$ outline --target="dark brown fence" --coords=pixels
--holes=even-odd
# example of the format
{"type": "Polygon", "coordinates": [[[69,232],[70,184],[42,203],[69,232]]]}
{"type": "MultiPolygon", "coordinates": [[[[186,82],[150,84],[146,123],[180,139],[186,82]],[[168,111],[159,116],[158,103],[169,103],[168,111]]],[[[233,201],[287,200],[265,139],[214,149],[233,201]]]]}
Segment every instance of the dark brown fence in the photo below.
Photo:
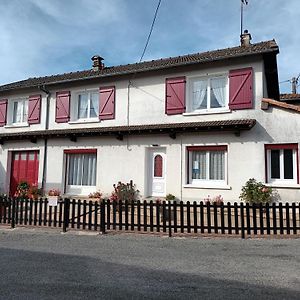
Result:
{"type": "Polygon", "coordinates": [[[64,231],[70,229],[91,230],[104,232],[117,230],[122,231],[154,232],[167,234],[171,236],[175,234],[218,234],[239,235],[243,238],[247,235],[295,235],[300,233],[300,204],[289,204],[275,203],[271,205],[252,205],[241,203],[229,203],[220,205],[200,202],[188,203],[140,201],[131,202],[91,201],[72,200],[66,199],[58,201],[57,205],[51,206],[47,199],[41,199],[36,201],[24,199],[0,199],[0,224],[8,224],[13,228],[20,225],[56,227],[60,228],[64,231]]]}

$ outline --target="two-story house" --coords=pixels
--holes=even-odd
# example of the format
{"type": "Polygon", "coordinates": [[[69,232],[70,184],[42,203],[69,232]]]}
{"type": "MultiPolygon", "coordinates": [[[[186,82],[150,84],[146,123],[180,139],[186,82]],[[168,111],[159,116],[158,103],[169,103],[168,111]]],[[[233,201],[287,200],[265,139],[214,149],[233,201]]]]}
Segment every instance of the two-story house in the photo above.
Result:
{"type": "Polygon", "coordinates": [[[225,201],[237,201],[242,187],[249,178],[254,178],[276,188],[283,201],[298,201],[300,197],[298,150],[299,146],[300,124],[299,111],[280,106],[276,56],[280,52],[274,40],[252,44],[246,32],[240,46],[225,49],[112,67],[105,67],[100,56],[93,56],[93,68],[89,70],[30,79],[0,86],[0,189],[13,195],[19,180],[26,180],[32,184],[37,184],[45,190],[57,188],[67,195],[86,195],[97,190],[109,195],[115,182],[133,180],[143,196],[164,197],[168,192],[183,200],[202,200],[208,196],[222,195],[225,201]]]}

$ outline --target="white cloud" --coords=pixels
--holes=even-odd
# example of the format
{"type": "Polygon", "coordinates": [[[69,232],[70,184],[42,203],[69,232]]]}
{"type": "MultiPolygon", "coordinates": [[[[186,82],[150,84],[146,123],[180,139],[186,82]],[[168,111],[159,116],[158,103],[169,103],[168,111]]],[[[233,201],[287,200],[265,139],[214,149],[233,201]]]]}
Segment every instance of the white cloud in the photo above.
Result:
{"type": "MultiPolygon", "coordinates": [[[[112,65],[136,62],[139,58],[146,40],[158,0],[0,0],[0,7],[1,14],[0,23],[0,84],[23,79],[28,77],[59,73],[89,68],[91,64],[90,57],[97,53],[103,56],[107,65],[112,65]]],[[[238,45],[239,41],[240,11],[240,0],[163,0],[159,12],[157,21],[144,59],[152,59],[222,48],[238,45]]],[[[298,57],[300,50],[298,24],[298,12],[300,8],[299,0],[250,0],[248,5],[245,9],[245,28],[249,29],[253,37],[253,42],[275,38],[279,44],[281,52],[278,57],[280,80],[284,80],[296,75],[300,72],[298,57]]],[[[283,85],[283,89],[289,89],[289,85],[283,85]]]]}

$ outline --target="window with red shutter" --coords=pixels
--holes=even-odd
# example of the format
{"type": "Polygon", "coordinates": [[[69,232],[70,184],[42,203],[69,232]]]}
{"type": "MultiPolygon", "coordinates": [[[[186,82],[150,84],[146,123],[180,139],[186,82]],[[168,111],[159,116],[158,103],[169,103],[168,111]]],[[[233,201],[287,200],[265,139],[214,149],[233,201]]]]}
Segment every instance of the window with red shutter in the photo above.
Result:
{"type": "Polygon", "coordinates": [[[229,108],[235,110],[242,109],[246,109],[253,108],[253,72],[252,68],[244,68],[246,69],[231,70],[229,74],[229,108]]]}
{"type": "Polygon", "coordinates": [[[1,127],[5,125],[6,125],[7,117],[7,106],[8,100],[6,99],[2,100],[0,100],[0,125],[1,127]]]}
{"type": "Polygon", "coordinates": [[[99,93],[100,91],[100,98],[99,96],[100,101],[99,108],[100,106],[99,113],[99,119],[102,120],[114,119],[115,117],[115,88],[116,87],[113,86],[109,87],[101,87],[99,93]]]}
{"type": "Polygon", "coordinates": [[[35,95],[29,97],[28,106],[28,123],[31,124],[39,124],[40,122],[41,101],[41,95],[35,95]]]}
{"type": "Polygon", "coordinates": [[[166,79],[166,99],[165,110],[166,114],[170,115],[181,114],[185,112],[186,106],[185,96],[186,92],[186,81],[185,77],[180,77],[176,78],[170,78],[166,79]]]}
{"type": "Polygon", "coordinates": [[[69,121],[70,119],[70,92],[68,91],[66,92],[57,92],[56,97],[56,114],[55,121],[58,123],[64,123],[69,121]]]}

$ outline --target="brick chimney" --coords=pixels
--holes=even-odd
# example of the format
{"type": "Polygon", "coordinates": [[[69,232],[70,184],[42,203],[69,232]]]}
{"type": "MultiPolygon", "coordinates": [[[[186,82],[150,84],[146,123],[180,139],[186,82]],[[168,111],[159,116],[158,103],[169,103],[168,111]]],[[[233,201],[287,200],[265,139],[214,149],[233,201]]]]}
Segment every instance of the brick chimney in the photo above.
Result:
{"type": "Polygon", "coordinates": [[[103,58],[102,57],[98,55],[94,55],[91,59],[93,61],[93,65],[92,68],[94,71],[98,71],[103,69],[104,67],[104,63],[101,62],[105,59],[103,58]]]}
{"type": "Polygon", "coordinates": [[[247,47],[251,44],[250,42],[252,38],[250,32],[249,34],[248,30],[244,30],[244,31],[243,35],[242,33],[240,38],[241,44],[242,47],[247,47]]]}

